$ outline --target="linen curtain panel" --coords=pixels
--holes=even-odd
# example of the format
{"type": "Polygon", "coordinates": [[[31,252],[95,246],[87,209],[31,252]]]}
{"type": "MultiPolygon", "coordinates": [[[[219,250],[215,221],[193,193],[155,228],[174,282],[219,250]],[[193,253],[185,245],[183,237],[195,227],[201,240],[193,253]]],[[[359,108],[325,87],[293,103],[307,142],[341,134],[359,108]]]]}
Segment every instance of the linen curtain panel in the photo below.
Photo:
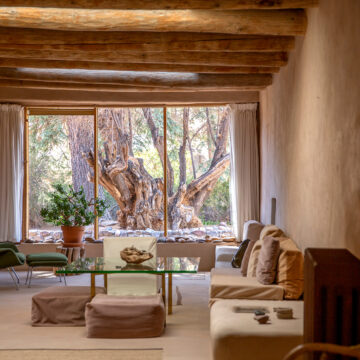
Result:
{"type": "Polygon", "coordinates": [[[249,220],[259,220],[259,159],[258,148],[257,125],[257,104],[233,104],[231,107],[230,128],[231,152],[231,171],[230,188],[232,201],[231,202],[231,217],[233,225],[234,233],[239,242],[242,238],[243,223],[249,220]]]}
{"type": "Polygon", "coordinates": [[[24,120],[24,115],[23,106],[12,104],[0,104],[0,198],[0,242],[10,241],[11,242],[21,241],[22,213],[23,162],[23,142],[24,120]]]}

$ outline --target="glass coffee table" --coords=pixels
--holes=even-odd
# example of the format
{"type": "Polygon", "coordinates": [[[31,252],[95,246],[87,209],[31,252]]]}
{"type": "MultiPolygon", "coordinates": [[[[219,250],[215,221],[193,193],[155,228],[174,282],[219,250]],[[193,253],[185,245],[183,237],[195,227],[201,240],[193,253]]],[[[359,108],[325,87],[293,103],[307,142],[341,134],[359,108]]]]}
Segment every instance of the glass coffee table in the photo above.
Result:
{"type": "Polygon", "coordinates": [[[159,257],[148,260],[140,264],[128,264],[120,258],[109,258],[98,257],[94,258],[81,258],[56,271],[59,274],[78,274],[89,273],[91,276],[91,295],[93,298],[96,294],[95,281],[95,275],[104,275],[104,285],[107,289],[107,274],[124,274],[139,273],[159,275],[162,276],[162,294],[165,304],[166,302],[166,287],[165,282],[166,274],[168,274],[168,294],[167,298],[168,308],[168,315],[172,314],[172,274],[191,273],[197,273],[200,261],[200,257],[159,257]]]}

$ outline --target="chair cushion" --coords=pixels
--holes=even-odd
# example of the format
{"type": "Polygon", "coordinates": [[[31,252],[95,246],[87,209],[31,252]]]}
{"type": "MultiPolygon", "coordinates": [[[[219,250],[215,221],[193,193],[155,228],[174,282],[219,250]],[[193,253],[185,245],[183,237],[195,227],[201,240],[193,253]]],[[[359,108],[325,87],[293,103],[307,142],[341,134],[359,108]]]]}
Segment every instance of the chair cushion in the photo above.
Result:
{"type": "Polygon", "coordinates": [[[211,278],[210,295],[211,301],[218,299],[247,299],[270,300],[282,300],[284,295],[284,289],[280,286],[276,284],[268,285],[263,285],[258,282],[256,278],[246,277],[241,276],[240,270],[233,268],[226,269],[224,268],[214,268],[211,272],[211,278]]]}
{"type": "Polygon", "coordinates": [[[124,297],[105,295],[100,294],[95,296],[93,300],[87,304],[85,313],[87,333],[88,338],[137,338],[156,337],[161,335],[164,329],[165,317],[165,310],[163,301],[161,295],[149,296],[140,296],[124,297]]]}
{"type": "MultiPolygon", "coordinates": [[[[46,326],[50,327],[61,326],[85,326],[85,307],[87,303],[91,301],[91,294],[90,287],[86,286],[59,286],[45,289],[33,296],[32,301],[32,315],[31,313],[32,326],[46,326]]],[[[96,293],[105,293],[105,289],[101,287],[96,287],[96,293]]]]}
{"type": "Polygon", "coordinates": [[[47,253],[42,253],[30,254],[26,256],[26,261],[29,266],[63,266],[67,265],[68,261],[66,255],[59,253],[54,252],[51,252],[47,253]]]}

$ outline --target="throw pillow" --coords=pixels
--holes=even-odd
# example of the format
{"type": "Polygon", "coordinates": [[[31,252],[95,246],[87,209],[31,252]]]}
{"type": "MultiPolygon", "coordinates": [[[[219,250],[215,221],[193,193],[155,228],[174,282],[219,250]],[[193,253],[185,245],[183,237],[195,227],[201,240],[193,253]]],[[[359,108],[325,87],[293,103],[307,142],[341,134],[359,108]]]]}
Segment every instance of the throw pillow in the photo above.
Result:
{"type": "Polygon", "coordinates": [[[242,276],[247,276],[247,272],[250,256],[253,248],[256,242],[255,240],[250,240],[245,251],[242,261],[240,271],[242,276]]]}
{"type": "Polygon", "coordinates": [[[280,241],[270,236],[266,236],[263,240],[261,248],[259,254],[258,261],[256,269],[256,277],[259,282],[265,285],[271,285],[275,280],[278,259],[280,252],[280,241]]]}
{"type": "Polygon", "coordinates": [[[303,292],[304,280],[304,275],[303,271],[304,259],[302,252],[298,249],[295,243],[289,238],[279,238],[280,242],[280,253],[278,261],[277,268],[276,283],[284,288],[285,292],[285,299],[292,300],[297,300],[301,296],[303,292]]]}
{"type": "Polygon", "coordinates": [[[240,268],[245,252],[250,241],[251,240],[247,239],[241,242],[239,247],[236,253],[233,257],[231,264],[233,268],[240,268]]]}
{"type": "Polygon", "coordinates": [[[262,243],[262,241],[261,240],[257,240],[254,245],[251,252],[248,264],[247,271],[247,277],[256,277],[256,266],[257,268],[258,259],[262,243]]]}

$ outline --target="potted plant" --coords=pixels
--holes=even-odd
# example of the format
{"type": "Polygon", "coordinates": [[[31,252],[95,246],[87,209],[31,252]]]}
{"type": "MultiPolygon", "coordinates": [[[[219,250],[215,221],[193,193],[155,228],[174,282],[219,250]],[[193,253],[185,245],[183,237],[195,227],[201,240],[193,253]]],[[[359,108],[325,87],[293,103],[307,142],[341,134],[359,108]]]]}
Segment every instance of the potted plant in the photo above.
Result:
{"type": "Polygon", "coordinates": [[[83,187],[78,192],[70,185],[57,184],[53,186],[56,191],[49,193],[50,201],[49,205],[41,209],[40,213],[46,223],[51,223],[56,226],[61,226],[63,234],[64,246],[67,247],[75,247],[80,245],[85,230],[85,226],[92,224],[97,216],[102,217],[107,207],[105,201],[97,198],[93,198],[89,202],[86,198],[83,187]]]}

